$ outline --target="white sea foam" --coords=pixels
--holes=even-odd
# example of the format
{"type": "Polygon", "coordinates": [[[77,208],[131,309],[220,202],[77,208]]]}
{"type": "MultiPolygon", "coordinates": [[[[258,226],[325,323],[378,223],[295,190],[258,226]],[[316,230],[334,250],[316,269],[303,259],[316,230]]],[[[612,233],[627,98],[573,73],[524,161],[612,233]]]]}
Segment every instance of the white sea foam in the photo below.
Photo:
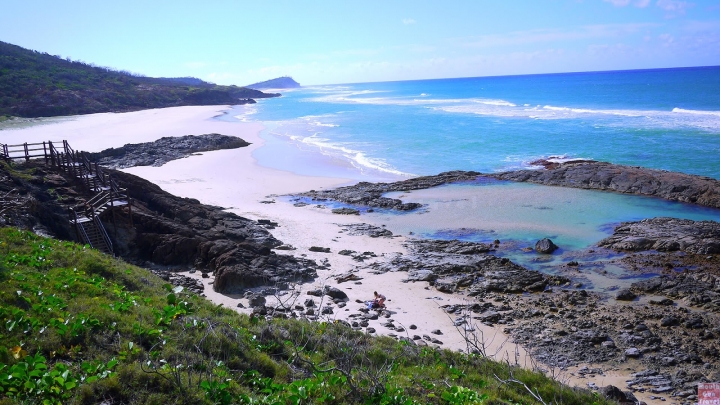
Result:
{"type": "Polygon", "coordinates": [[[674,113],[682,113],[687,114],[704,115],[715,116],[720,117],[720,111],[695,110],[691,110],[678,108],[675,108],[671,111],[674,113]]]}
{"type": "Polygon", "coordinates": [[[606,126],[657,128],[694,128],[716,132],[720,130],[720,111],[706,111],[675,108],[671,111],[661,110],[584,108],[572,106],[543,105],[517,104],[504,99],[466,98],[429,98],[429,94],[421,93],[419,97],[393,97],[369,96],[383,91],[375,90],[365,90],[355,91],[351,89],[334,88],[322,96],[305,99],[305,101],[346,104],[399,105],[414,105],[450,113],[471,114],[487,116],[521,118],[537,120],[594,119],[606,126]]]}
{"type": "Polygon", "coordinates": [[[242,113],[233,117],[243,122],[246,122],[250,120],[250,116],[255,114],[257,113],[257,109],[258,108],[253,105],[249,104],[244,106],[244,110],[243,113],[242,113]]]}
{"type": "Polygon", "coordinates": [[[414,176],[413,174],[403,172],[394,168],[384,160],[370,157],[364,151],[358,150],[352,144],[337,142],[323,136],[318,127],[338,127],[339,125],[320,122],[317,118],[328,119],[335,115],[333,114],[315,116],[311,115],[292,120],[275,122],[272,134],[287,138],[294,142],[305,145],[323,155],[344,160],[364,174],[367,170],[405,177],[414,176]]]}
{"type": "Polygon", "coordinates": [[[352,149],[341,144],[333,143],[328,139],[319,137],[316,133],[311,137],[297,137],[295,139],[305,144],[315,146],[324,154],[337,157],[338,154],[347,160],[355,167],[362,171],[368,169],[376,170],[382,172],[402,176],[414,176],[411,174],[402,172],[394,168],[381,159],[370,158],[363,152],[352,149]]]}

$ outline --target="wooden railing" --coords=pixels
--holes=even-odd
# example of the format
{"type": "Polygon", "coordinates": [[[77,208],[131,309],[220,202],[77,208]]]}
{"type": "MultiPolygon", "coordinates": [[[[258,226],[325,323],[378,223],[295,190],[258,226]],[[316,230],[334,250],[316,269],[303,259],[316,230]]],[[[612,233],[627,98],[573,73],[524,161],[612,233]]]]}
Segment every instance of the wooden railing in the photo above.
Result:
{"type": "Polygon", "coordinates": [[[24,159],[27,161],[33,158],[43,157],[47,160],[49,156],[49,142],[42,142],[40,143],[25,143],[12,145],[0,143],[0,158],[5,160],[24,159]]]}
{"type": "MultiPolygon", "coordinates": [[[[63,139],[61,147],[58,142],[27,143],[12,145],[0,143],[0,158],[10,161],[20,159],[28,161],[32,158],[44,158],[46,164],[59,169],[79,179],[89,191],[96,193],[92,198],[83,204],[70,208],[70,222],[74,223],[78,239],[89,243],[90,239],[85,229],[81,224],[90,222],[94,223],[110,253],[113,253],[113,245],[99,216],[108,209],[112,211],[115,217],[115,206],[129,205],[131,226],[132,226],[132,211],[130,199],[126,188],[121,188],[113,178],[98,164],[89,160],[86,153],[74,150],[67,141],[63,139]]],[[[6,204],[3,198],[0,213],[6,204]]]]}

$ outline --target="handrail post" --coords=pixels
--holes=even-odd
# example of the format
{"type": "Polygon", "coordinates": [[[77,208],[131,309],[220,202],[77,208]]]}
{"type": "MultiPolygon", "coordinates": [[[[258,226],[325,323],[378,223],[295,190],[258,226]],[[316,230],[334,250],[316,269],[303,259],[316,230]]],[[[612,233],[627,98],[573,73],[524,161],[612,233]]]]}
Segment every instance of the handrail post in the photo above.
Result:
{"type": "Polygon", "coordinates": [[[44,142],[43,140],[43,149],[44,153],[45,165],[49,164],[48,163],[49,158],[48,157],[48,153],[45,140],[44,142]]]}
{"type": "Polygon", "coordinates": [[[29,161],[29,154],[28,145],[26,141],[23,145],[24,145],[25,156],[26,162],[29,161]]]}

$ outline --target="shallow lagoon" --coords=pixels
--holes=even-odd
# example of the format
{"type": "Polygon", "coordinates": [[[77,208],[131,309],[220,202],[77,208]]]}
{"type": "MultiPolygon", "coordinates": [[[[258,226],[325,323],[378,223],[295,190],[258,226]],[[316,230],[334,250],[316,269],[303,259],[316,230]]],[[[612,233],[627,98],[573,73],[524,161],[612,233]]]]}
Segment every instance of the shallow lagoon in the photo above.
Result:
{"type": "MultiPolygon", "coordinates": [[[[416,202],[424,205],[422,210],[404,213],[386,211],[363,214],[371,222],[384,225],[395,233],[433,239],[456,239],[481,242],[491,242],[497,238],[503,243],[514,242],[510,250],[500,249],[497,253],[533,269],[549,272],[561,262],[568,261],[573,252],[589,248],[612,233],[616,225],[622,222],[662,216],[700,220],[720,221],[720,210],[655,198],[598,191],[499,181],[492,179],[481,179],[476,182],[449,185],[423,190],[387,193],[387,197],[398,198],[406,202],[416,202]],[[544,255],[523,252],[520,247],[533,247],[536,241],[545,237],[552,239],[560,248],[554,255],[544,255]]],[[[616,268],[610,270],[606,264],[601,270],[609,271],[612,278],[625,278],[629,276],[616,268]]],[[[608,256],[586,258],[586,260],[607,260],[608,256]]]]}

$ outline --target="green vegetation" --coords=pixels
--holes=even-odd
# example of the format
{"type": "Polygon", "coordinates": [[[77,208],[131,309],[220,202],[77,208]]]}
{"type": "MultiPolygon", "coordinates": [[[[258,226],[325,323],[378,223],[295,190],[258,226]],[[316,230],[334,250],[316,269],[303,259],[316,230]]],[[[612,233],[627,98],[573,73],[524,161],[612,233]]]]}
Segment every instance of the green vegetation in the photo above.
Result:
{"type": "Polygon", "coordinates": [[[8,43],[0,42],[0,116],[5,115],[24,117],[35,117],[125,111],[186,105],[240,104],[240,99],[272,97],[276,95],[236,86],[219,86],[193,78],[150,78],[59,57],[22,48],[8,43]]]}
{"type": "Polygon", "coordinates": [[[343,324],[279,319],[267,320],[245,316],[168,285],[149,272],[77,244],[44,238],[12,228],[0,228],[0,404],[94,404],[99,402],[145,404],[445,404],[539,404],[528,389],[548,403],[569,404],[603,404],[607,402],[587,392],[566,388],[541,374],[507,366],[480,357],[417,346],[385,337],[374,337],[355,331],[343,324]]]}

